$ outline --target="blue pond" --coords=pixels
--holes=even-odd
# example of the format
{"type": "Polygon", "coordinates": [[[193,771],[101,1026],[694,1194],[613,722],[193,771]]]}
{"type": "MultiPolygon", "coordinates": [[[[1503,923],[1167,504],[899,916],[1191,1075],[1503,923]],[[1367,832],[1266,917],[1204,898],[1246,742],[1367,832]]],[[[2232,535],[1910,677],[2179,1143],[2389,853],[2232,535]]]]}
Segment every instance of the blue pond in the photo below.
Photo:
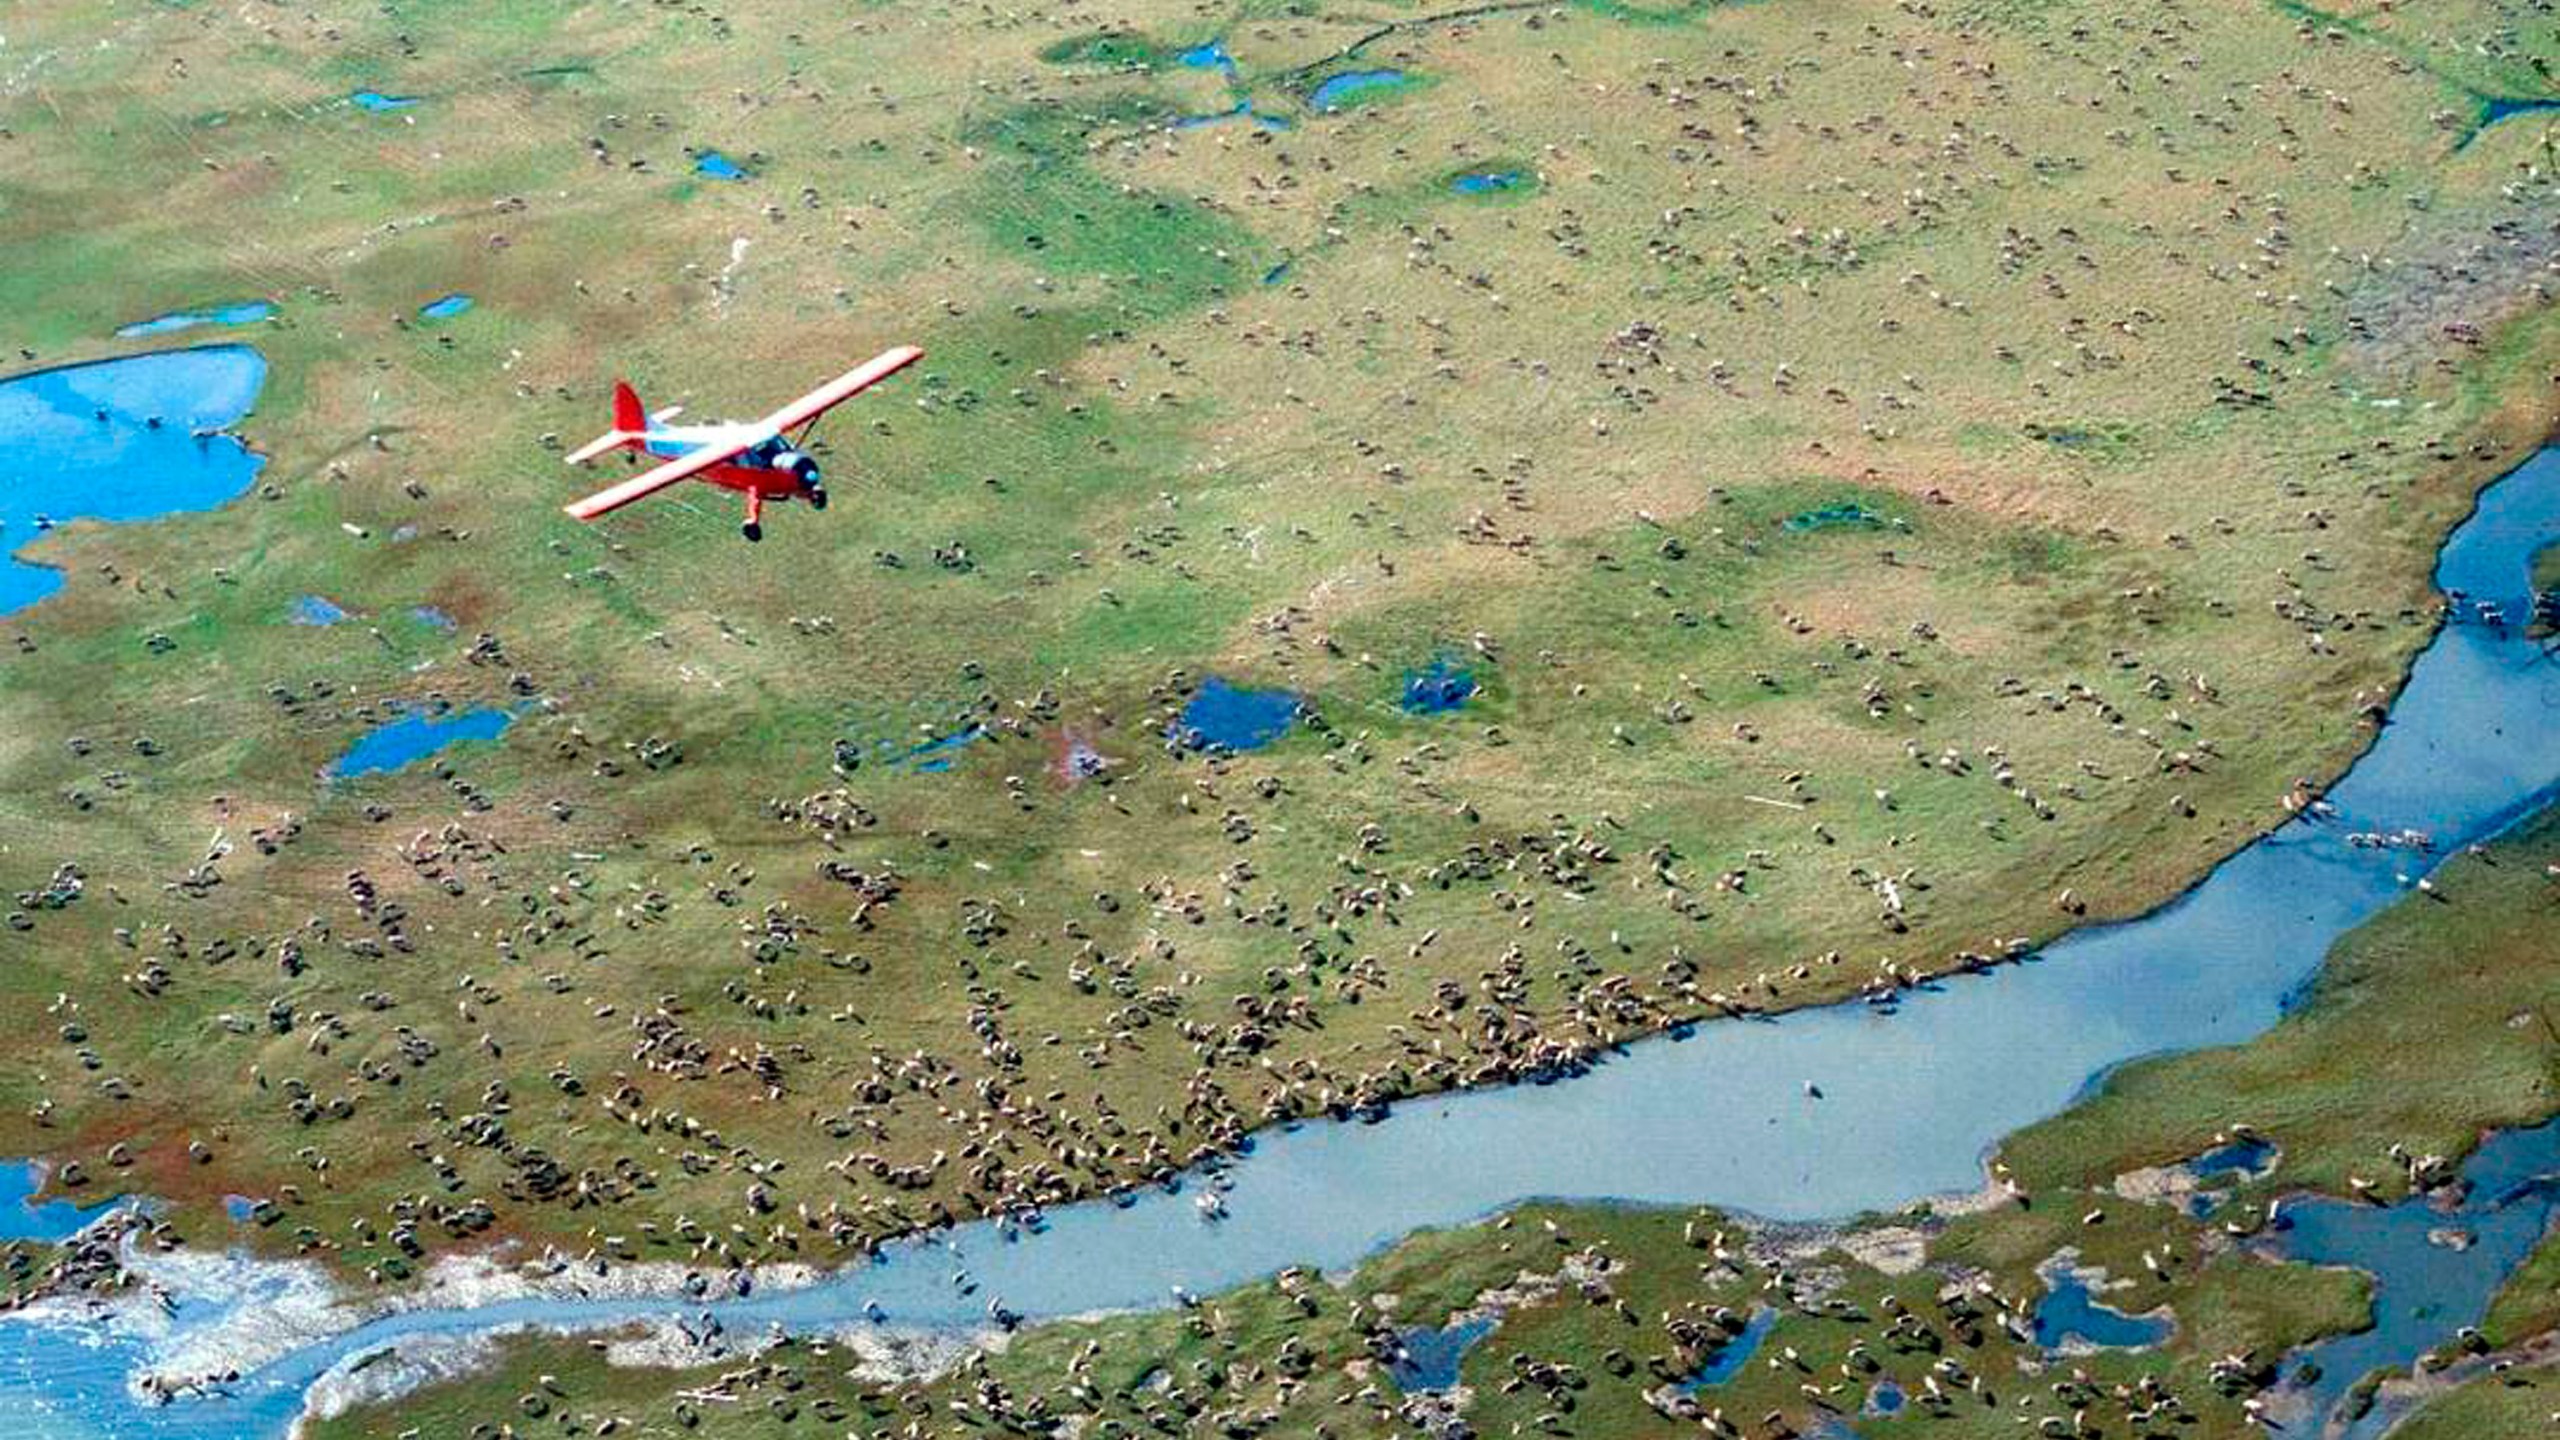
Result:
{"type": "Polygon", "coordinates": [[[695,172],[711,178],[729,181],[742,181],[750,178],[750,172],[742,165],[716,150],[707,149],[700,152],[694,162],[695,172]]]}
{"type": "Polygon", "coordinates": [[[195,310],[173,312],[120,327],[114,333],[120,338],[140,338],[168,334],[206,325],[236,326],[264,320],[276,313],[278,307],[270,300],[253,300],[195,310]]]}
{"type": "Polygon", "coordinates": [[[418,97],[396,96],[368,89],[355,92],[348,98],[359,107],[372,113],[385,113],[409,108],[419,103],[418,97]]]}
{"type": "Polygon", "coordinates": [[[1453,190],[1461,194],[1474,195],[1507,191],[1518,188],[1526,178],[1523,172],[1515,170],[1476,172],[1456,176],[1450,183],[1453,190]]]}
{"type": "Polygon", "coordinates": [[[452,292],[420,307],[420,315],[432,319],[442,319],[460,315],[471,309],[474,303],[471,296],[452,292]]]}
{"type": "Polygon", "coordinates": [[[1461,709],[1476,692],[1477,686],[1470,672],[1444,658],[1435,660],[1428,666],[1407,676],[1400,703],[1402,709],[1413,714],[1440,714],[1461,709]]]}
{"type": "MultiPolygon", "coordinates": [[[[248,347],[235,345],[176,350],[0,379],[0,450],[9,456],[8,475],[0,484],[0,546],[13,551],[36,537],[40,518],[59,521],[81,518],[126,521],[215,507],[247,491],[264,460],[220,430],[246,415],[265,378],[265,361],[248,347]]],[[[0,616],[22,609],[61,587],[58,572],[12,559],[0,565],[0,616]]]]}
{"type": "Polygon", "coordinates": [[[1256,749],[1280,739],[1293,726],[1302,705],[1298,696],[1286,690],[1255,690],[1236,687],[1217,677],[1209,677],[1187,703],[1171,733],[1185,748],[1200,749],[1214,746],[1239,751],[1256,749]]]}
{"type": "MultiPolygon", "coordinates": [[[[2081,1098],[2092,1078],[2133,1057],[2243,1042],[2273,1026],[2337,937],[2402,897],[2424,858],[2352,845],[2352,831],[2425,827],[2441,855],[2494,835],[2560,796],[2560,670],[2517,630],[2462,623],[2442,629],[2419,657],[2377,740],[2328,795],[2338,815],[2295,819],[2240,851],[2184,896],[2135,921],[2086,929],[2047,946],[2037,959],[1910,990],[1892,1015],[1855,1002],[1745,1023],[1709,1022],[1633,1046],[1570,1082],[1465,1092],[1401,1104],[1383,1121],[1314,1121],[1260,1133],[1251,1154],[1222,1167],[1227,1219],[1203,1226],[1189,1196],[1149,1187],[1115,1202],[1057,1206],[1036,1228],[984,1220],[886,1247],[877,1259],[812,1285],[713,1304],[646,1298],[530,1299],[384,1315],[251,1370],[218,1398],[145,1408],[125,1384],[159,1345],[96,1325],[0,1324],[0,1431],[210,1439],[284,1436],[312,1380],[403,1336],[472,1333],[509,1325],[595,1326],[711,1308],[730,1329],[841,1327],[874,1308],[892,1324],[983,1325],[990,1300],[1028,1319],[1165,1304],[1173,1288],[1205,1295],[1297,1265],[1340,1269],[1415,1229],[1462,1223],[1530,1197],[1578,1197],[1736,1209],[1778,1219],[1831,1219],[1979,1187],[1986,1147],[2081,1098]]],[[[2560,532],[2560,451],[2545,451],[2489,490],[2440,552],[2438,586],[2520,603],[2529,555],[2560,532]]],[[[258,1269],[176,1297],[175,1334],[198,1335],[250,1319],[242,1309],[287,1283],[258,1269]]],[[[2525,1228],[2543,1202],[2530,1196],[2461,1222],[2500,1248],[2492,1222],[2525,1228]]],[[[2505,1178],[2534,1173],[2498,1146],[2474,1167],[2484,1208],[2505,1178]]],[[[2316,1210],[2302,1205],[2288,1245],[2317,1243],[2316,1210]]],[[[2385,1296],[2423,1294],[2386,1277],[2385,1296]]]]}
{"type": "Polygon", "coordinates": [[[1887,1378],[1877,1382],[1870,1390],[1863,1408],[1865,1414],[1878,1417],[1889,1416],[1899,1412],[1908,1400],[1906,1394],[1894,1380],[1887,1378]]]}
{"type": "Polygon", "coordinates": [[[330,778],[339,779],[398,770],[454,744],[495,739],[514,721],[510,712],[493,708],[476,708],[438,716],[415,710],[376,727],[357,740],[329,769],[330,778]]]}
{"type": "Polygon", "coordinates": [[[289,617],[292,623],[309,626],[332,626],[346,619],[347,611],[328,599],[317,595],[304,595],[296,599],[290,608],[289,617]]]}
{"type": "Polygon", "coordinates": [[[1237,64],[1220,41],[1212,41],[1181,52],[1177,56],[1178,63],[1187,68],[1217,69],[1232,77],[1237,71],[1237,64]]]}
{"type": "Polygon", "coordinates": [[[2055,1350],[2074,1338],[2097,1347],[2128,1348],[2156,1344],[2168,1336],[2173,1326],[2166,1318],[2126,1314],[2097,1302],[2079,1275],[2062,1271],[2048,1276],[2049,1291],[2034,1313],[2034,1335],[2038,1345],[2055,1350]]]}
{"type": "MultiPolygon", "coordinates": [[[[2287,1259],[2314,1264],[2349,1266],[2372,1276],[2375,1286],[2372,1329],[2319,1341],[2288,1358],[2288,1373],[2303,1361],[2319,1367],[2319,1378],[2304,1389],[2316,1416],[2326,1416],[2358,1378],[2376,1369],[2408,1370],[2421,1355],[2450,1341],[2461,1327],[2479,1322],[2496,1291],[2544,1235],[2553,1216],[2560,1170],[2560,1120],[2493,1135],[2461,1170],[2469,1190],[2460,1205],[2440,1207],[2416,1196],[2386,1207],[2329,1198],[2294,1200],[2281,1208],[2273,1247],[2287,1259]],[[2468,1244],[2438,1243],[2459,1234],[2468,1244]]],[[[2377,1412],[2349,1434],[2379,1434],[2387,1417],[2377,1412]]]]}
{"type": "Polygon", "coordinates": [[[1760,1307],[1747,1318],[1743,1329],[1729,1340],[1690,1377],[1677,1386],[1682,1392],[1692,1394],[1730,1381],[1741,1373],[1778,1320],[1774,1308],[1760,1307]]]}
{"type": "Polygon", "coordinates": [[[1441,1328],[1415,1327],[1399,1333],[1400,1352],[1387,1367],[1398,1388],[1409,1394],[1450,1389],[1458,1383],[1461,1362],[1465,1353],[1496,1328],[1497,1320],[1494,1316],[1476,1316],[1441,1328]]]}
{"type": "Polygon", "coordinates": [[[1292,267],[1292,262],[1284,260],[1268,269],[1262,276],[1261,283],[1265,285],[1277,284],[1288,275],[1292,267]]]}
{"type": "Polygon", "coordinates": [[[1309,96],[1311,107],[1320,112],[1356,102],[1365,96],[1402,85],[1407,77],[1401,70],[1385,68],[1342,72],[1325,80],[1315,87],[1309,96]]]}
{"type": "Polygon", "coordinates": [[[35,1164],[24,1160],[0,1162],[0,1240],[63,1241],[113,1209],[113,1200],[103,1200],[85,1207],[58,1197],[38,1203],[32,1199],[39,1188],[35,1164]]]}
{"type": "Polygon", "coordinates": [[[222,1204],[227,1218],[237,1223],[246,1222],[253,1218],[259,1201],[247,1196],[232,1194],[223,1197],[222,1204]]]}

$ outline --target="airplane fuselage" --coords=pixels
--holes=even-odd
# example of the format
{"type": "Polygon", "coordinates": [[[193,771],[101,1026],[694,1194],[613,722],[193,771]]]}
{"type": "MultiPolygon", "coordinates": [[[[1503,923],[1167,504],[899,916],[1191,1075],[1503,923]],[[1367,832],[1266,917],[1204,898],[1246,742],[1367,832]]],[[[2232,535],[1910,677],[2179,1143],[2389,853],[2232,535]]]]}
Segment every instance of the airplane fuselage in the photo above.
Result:
{"type": "MultiPolygon", "coordinates": [[[[764,499],[815,499],[823,505],[823,472],[815,460],[780,437],[770,437],[701,472],[696,478],[764,499]]],[[[654,426],[646,433],[640,449],[660,459],[677,459],[707,445],[730,443],[746,426],[718,425],[654,426]]]]}

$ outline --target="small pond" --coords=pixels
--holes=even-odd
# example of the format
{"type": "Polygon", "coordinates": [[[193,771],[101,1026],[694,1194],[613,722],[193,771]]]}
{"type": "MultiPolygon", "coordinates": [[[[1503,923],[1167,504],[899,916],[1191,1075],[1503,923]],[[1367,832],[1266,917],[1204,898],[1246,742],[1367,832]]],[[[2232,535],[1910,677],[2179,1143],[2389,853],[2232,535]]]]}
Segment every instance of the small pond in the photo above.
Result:
{"type": "Polygon", "coordinates": [[[1302,701],[1288,690],[1241,688],[1213,675],[1203,683],[1184,708],[1171,734],[1186,749],[1220,747],[1238,752],[1266,747],[1286,734],[1299,717],[1302,701]]]}
{"type": "Polygon", "coordinates": [[[505,710],[483,707],[435,715],[414,709],[365,733],[328,768],[330,779],[344,779],[399,770],[459,743],[493,741],[513,722],[514,716],[505,710]]]}

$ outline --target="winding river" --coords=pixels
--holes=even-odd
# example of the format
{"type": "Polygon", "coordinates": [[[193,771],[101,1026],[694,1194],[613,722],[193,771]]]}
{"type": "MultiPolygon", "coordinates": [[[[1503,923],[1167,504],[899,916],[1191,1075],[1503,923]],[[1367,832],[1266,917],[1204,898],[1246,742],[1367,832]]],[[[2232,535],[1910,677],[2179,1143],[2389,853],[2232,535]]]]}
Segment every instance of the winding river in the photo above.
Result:
{"type": "MultiPolygon", "coordinates": [[[[2061,1110],[2112,1067],[2137,1056],[2242,1041],[2268,1030],[2338,936],[2397,899],[2436,858],[2494,834],[2560,796],[2560,666],[2514,629],[2458,622],[2427,646],[2377,742],[2330,793],[2335,816],[2291,821],[2226,861],[2192,891],[2143,919],[2074,933],[2027,962],[1909,992],[1893,1015],[1854,1002],[1761,1021],[1713,1023],[1634,1046],[1582,1079],[1410,1101],[1383,1122],[1311,1122],[1268,1134],[1225,1174],[1227,1220],[1204,1224],[1189,1196],[1152,1191],[1132,1203],[1061,1208],[1035,1233],[985,1222],[894,1247],[877,1261],[797,1291],[765,1290],[714,1305],[728,1328],[983,1325],[993,1302],[1027,1318],[1166,1304],[1179,1291],[1204,1295],[1297,1264],[1341,1269],[1413,1229],[1464,1222],[1532,1196],[1710,1204],[1786,1220],[1841,1217],[1980,1186],[1984,1153],[2006,1133],[2061,1110]],[[2408,829],[2433,836],[2434,854],[2351,845],[2349,832],[2408,829]]],[[[585,1327],[704,1309],[669,1299],[538,1299],[390,1315],[300,1347],[211,1397],[150,1409],[129,1395],[127,1375],[177,1344],[222,1333],[294,1283],[273,1269],[232,1265],[154,1322],[0,1324],[0,1432],[61,1436],[281,1437],[314,1380],[402,1338],[527,1325],[585,1327]]],[[[2530,555],[2560,533],[2560,449],[2546,449],[2490,487],[2441,552],[2437,584],[2523,612],[2530,555]]]]}

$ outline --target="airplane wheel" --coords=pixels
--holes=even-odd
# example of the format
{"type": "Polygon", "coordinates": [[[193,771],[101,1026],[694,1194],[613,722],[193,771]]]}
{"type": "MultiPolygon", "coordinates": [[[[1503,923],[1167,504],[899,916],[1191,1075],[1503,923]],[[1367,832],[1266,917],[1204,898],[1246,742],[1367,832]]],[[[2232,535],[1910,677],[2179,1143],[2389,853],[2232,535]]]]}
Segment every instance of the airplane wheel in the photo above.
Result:
{"type": "Polygon", "coordinates": [[[742,527],[742,535],[747,541],[752,542],[760,541],[763,534],[761,525],[755,522],[747,522],[742,527]]]}
{"type": "Polygon", "coordinates": [[[823,487],[810,489],[807,494],[808,502],[814,510],[823,510],[827,507],[829,500],[828,493],[823,487]]]}

